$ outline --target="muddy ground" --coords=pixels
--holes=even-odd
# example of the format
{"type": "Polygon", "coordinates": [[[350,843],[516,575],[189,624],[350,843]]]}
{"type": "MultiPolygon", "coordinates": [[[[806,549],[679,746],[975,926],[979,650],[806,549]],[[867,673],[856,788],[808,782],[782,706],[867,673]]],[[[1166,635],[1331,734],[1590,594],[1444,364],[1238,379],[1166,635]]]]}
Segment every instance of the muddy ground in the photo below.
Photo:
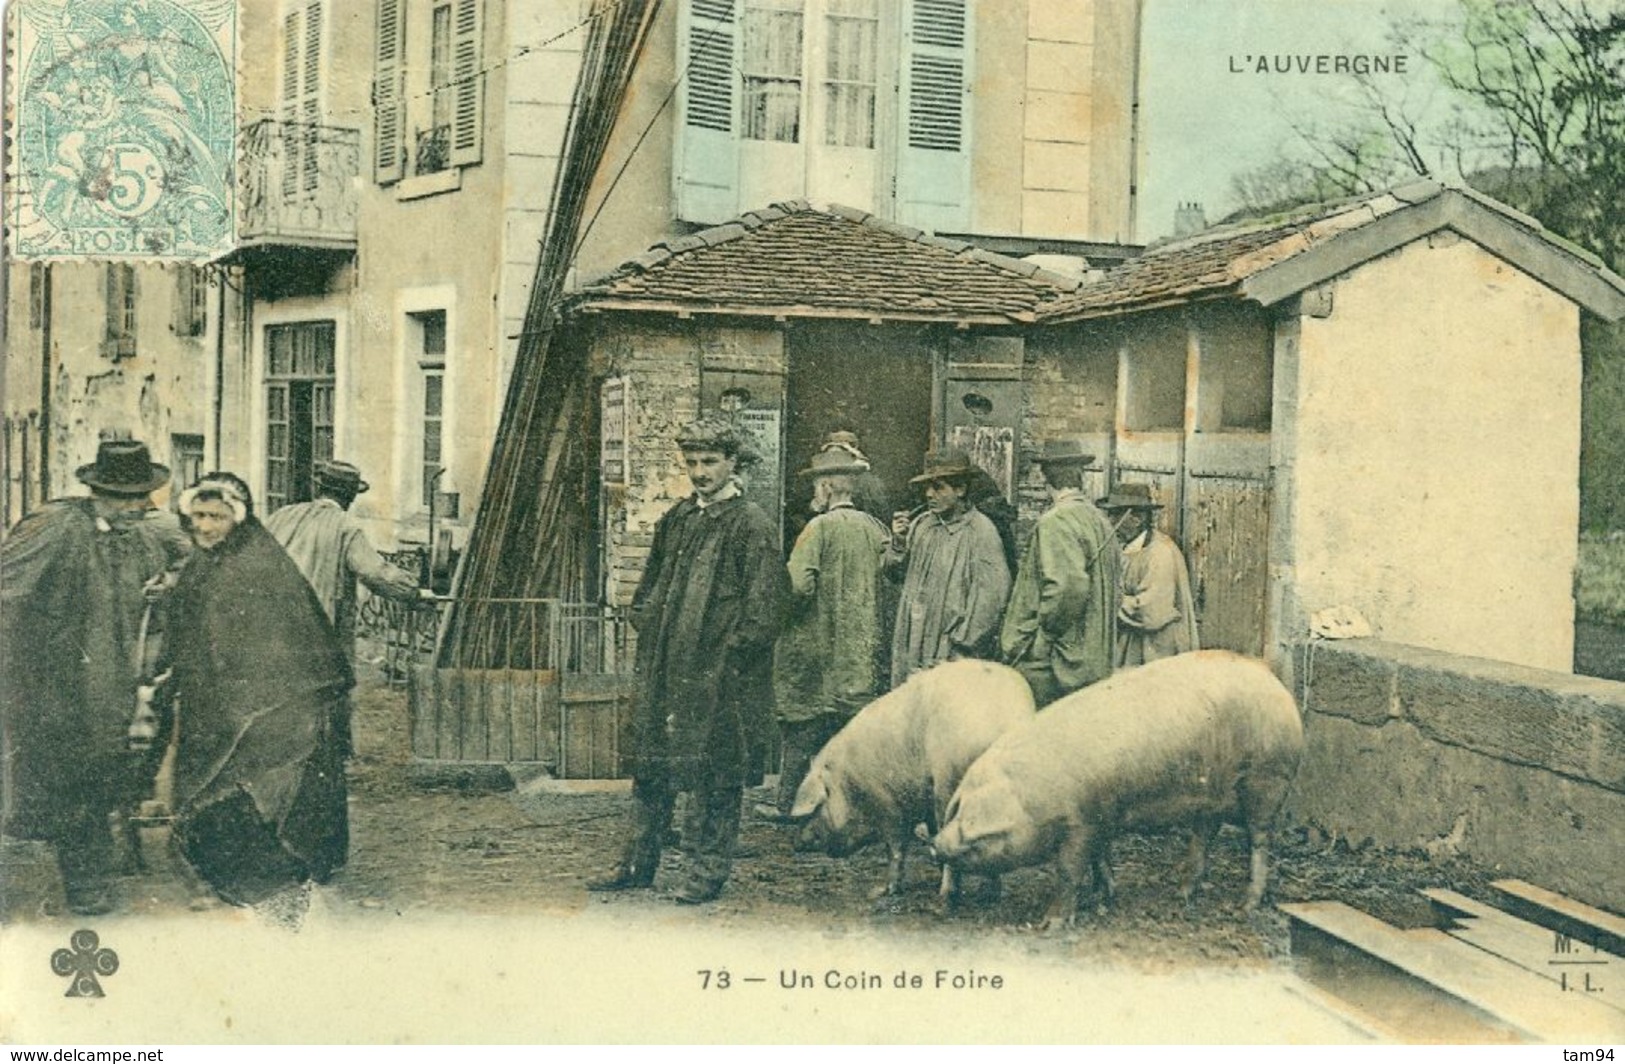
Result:
{"type": "MultiPolygon", "coordinates": [[[[1035,952],[1101,958],[1155,969],[1186,964],[1253,966],[1284,962],[1289,950],[1286,917],[1270,905],[1251,918],[1239,908],[1247,880],[1247,857],[1241,833],[1226,828],[1215,847],[1207,886],[1188,909],[1176,897],[1184,840],[1173,836],[1125,836],[1113,852],[1119,903],[1108,915],[1088,915],[1071,931],[1041,935],[1031,929],[1049,902],[1053,879],[1045,869],[1024,870],[1008,877],[997,901],[971,902],[947,918],[935,911],[936,870],[921,854],[911,860],[908,891],[899,901],[876,908],[868,896],[885,875],[885,855],[877,847],[846,860],[794,853],[786,830],[746,815],[741,841],[745,850],[721,899],[704,907],[677,907],[658,888],[674,881],[675,856],[669,856],[654,890],[608,896],[587,894],[583,884],[612,864],[630,797],[624,786],[562,785],[540,779],[503,794],[450,785],[426,788],[410,769],[405,692],[374,680],[357,691],[357,755],[351,766],[351,850],[348,866],[322,892],[327,907],[407,913],[560,914],[595,906],[655,907],[699,926],[770,930],[778,926],[897,936],[1024,937],[1035,952]]],[[[1415,890],[1443,886],[1483,898],[1493,872],[1460,859],[1350,849],[1344,842],[1290,830],[1278,843],[1271,902],[1335,898],[1405,927],[1428,923],[1428,907],[1415,890]]],[[[60,915],[61,891],[48,852],[38,844],[7,842],[0,854],[0,911],[7,922],[60,915]]],[[[165,827],[156,824],[141,831],[151,870],[122,880],[125,909],[135,913],[184,913],[191,899],[170,866],[165,827]]]]}

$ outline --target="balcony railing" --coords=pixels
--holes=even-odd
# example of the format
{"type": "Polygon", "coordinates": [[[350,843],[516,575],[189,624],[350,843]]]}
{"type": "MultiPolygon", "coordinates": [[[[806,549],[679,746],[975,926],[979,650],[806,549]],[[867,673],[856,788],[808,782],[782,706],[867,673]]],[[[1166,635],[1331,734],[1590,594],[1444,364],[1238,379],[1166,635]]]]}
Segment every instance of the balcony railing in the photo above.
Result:
{"type": "Polygon", "coordinates": [[[359,130],[263,118],[245,127],[240,134],[240,178],[241,210],[238,235],[240,244],[285,244],[342,249],[355,248],[361,151],[359,130]]]}

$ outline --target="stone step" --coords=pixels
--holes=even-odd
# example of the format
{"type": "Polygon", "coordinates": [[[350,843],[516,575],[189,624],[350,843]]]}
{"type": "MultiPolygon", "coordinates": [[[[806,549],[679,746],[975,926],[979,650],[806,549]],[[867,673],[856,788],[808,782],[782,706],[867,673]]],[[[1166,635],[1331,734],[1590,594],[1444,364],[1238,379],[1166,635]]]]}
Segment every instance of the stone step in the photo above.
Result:
{"type": "Polygon", "coordinates": [[[1505,879],[1492,882],[1491,886],[1499,895],[1498,906],[1523,919],[1569,936],[1574,943],[1596,948],[1618,957],[1625,957],[1625,917],[1581,903],[1557,893],[1517,879],[1505,879]]]}
{"type": "Polygon", "coordinates": [[[1573,943],[1568,952],[1560,952],[1555,931],[1515,917],[1497,908],[1447,889],[1425,889],[1420,892],[1430,900],[1439,916],[1450,925],[1443,928],[1448,934],[1495,955],[1565,989],[1571,988],[1588,994],[1596,1002],[1625,1012],[1625,994],[1612,989],[1609,984],[1625,973],[1625,963],[1620,957],[1573,943]]]}
{"type": "Polygon", "coordinates": [[[1616,1041],[1625,1038],[1625,1015],[1574,992],[1566,993],[1550,981],[1434,928],[1401,930],[1337,901],[1280,905],[1292,922],[1294,954],[1328,952],[1359,973],[1353,978],[1334,977],[1326,988],[1353,1001],[1408,1033],[1421,1028],[1420,1037],[1432,1040],[1571,1042],[1578,1040],[1616,1041]],[[1362,955],[1376,964],[1348,965],[1350,955],[1362,955]]]}

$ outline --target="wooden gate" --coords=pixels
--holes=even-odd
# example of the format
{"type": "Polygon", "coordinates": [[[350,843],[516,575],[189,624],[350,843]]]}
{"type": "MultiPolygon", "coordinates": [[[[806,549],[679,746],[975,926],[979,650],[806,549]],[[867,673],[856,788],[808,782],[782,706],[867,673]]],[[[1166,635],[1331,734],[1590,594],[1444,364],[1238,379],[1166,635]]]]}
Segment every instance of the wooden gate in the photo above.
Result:
{"type": "Polygon", "coordinates": [[[630,722],[632,687],[626,623],[618,610],[595,604],[566,603],[555,599],[496,599],[458,602],[467,623],[483,633],[458,660],[427,661],[412,670],[410,688],[412,752],[419,759],[468,763],[539,763],[560,778],[619,778],[630,722]]]}

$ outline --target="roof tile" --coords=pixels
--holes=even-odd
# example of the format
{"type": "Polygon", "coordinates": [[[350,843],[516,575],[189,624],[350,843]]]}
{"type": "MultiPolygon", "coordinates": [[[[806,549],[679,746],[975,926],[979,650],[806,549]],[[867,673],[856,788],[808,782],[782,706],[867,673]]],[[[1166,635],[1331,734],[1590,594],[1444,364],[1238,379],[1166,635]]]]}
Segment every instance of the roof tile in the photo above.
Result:
{"type": "Polygon", "coordinates": [[[658,246],[584,289],[581,298],[606,307],[617,302],[675,304],[733,310],[805,308],[882,317],[888,314],[925,314],[947,318],[974,316],[1029,320],[1040,304],[1076,288],[1076,283],[1023,261],[977,249],[962,241],[939,240],[847,208],[817,209],[792,203],[752,212],[754,227],[742,219],[658,246]]]}

